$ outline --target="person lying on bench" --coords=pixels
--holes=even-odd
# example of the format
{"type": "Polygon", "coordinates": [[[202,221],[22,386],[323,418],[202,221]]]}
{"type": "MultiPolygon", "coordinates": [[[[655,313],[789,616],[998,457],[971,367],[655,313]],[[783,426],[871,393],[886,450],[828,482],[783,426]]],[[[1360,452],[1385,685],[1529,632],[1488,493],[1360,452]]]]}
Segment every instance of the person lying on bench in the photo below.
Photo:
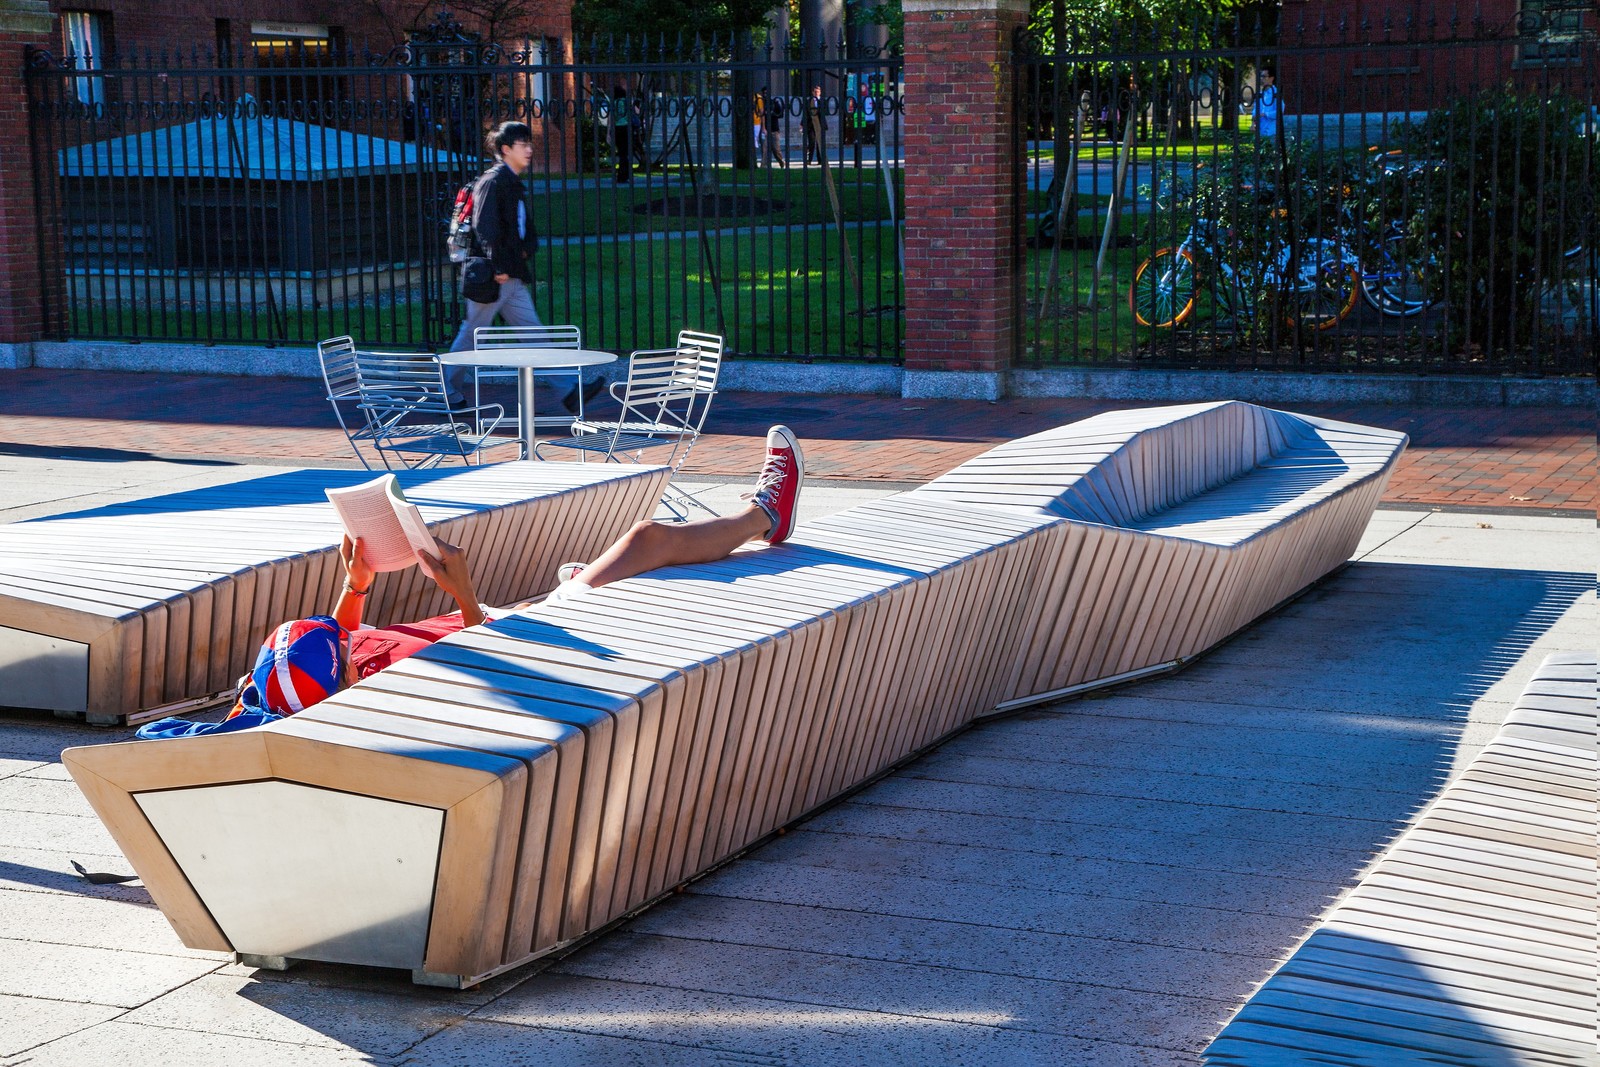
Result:
{"type": "MultiPolygon", "coordinates": [[[[484,608],[480,605],[465,551],[436,538],[437,555],[424,555],[428,574],[459,606],[447,615],[380,628],[360,628],[364,604],[376,575],[363,557],[361,543],[344,536],[339,551],[345,582],[332,614],[284,622],[265,640],[251,673],[240,679],[239,698],[225,720],[214,723],[168,718],[146,724],[135,733],[139,739],[167,739],[246,729],[292,715],[460,630],[489,621],[484,608]]],[[[560,584],[544,601],[553,604],[578,598],[594,588],[661,567],[716,561],[754,539],[777,545],[791,536],[804,470],[799,443],[787,427],[775,426],[768,432],[766,458],[747,507],[735,514],[679,524],[641,520],[589,564],[564,564],[559,570],[560,584]]]]}

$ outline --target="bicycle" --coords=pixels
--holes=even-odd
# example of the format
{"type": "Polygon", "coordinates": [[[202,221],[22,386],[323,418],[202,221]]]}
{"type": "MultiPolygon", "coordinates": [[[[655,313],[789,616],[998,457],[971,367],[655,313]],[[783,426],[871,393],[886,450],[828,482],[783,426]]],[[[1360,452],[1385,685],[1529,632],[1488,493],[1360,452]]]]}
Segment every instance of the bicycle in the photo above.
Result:
{"type": "MultiPolygon", "coordinates": [[[[1343,240],[1365,250],[1361,279],[1362,294],[1373,308],[1383,314],[1400,317],[1412,317],[1437,304],[1441,298],[1440,267],[1437,252],[1431,250],[1424,255],[1410,254],[1409,247],[1415,243],[1409,239],[1402,219],[1388,218],[1372,226],[1357,221],[1346,199],[1341,205],[1343,240]]],[[[1439,165],[1431,161],[1411,161],[1401,150],[1391,150],[1373,157],[1376,173],[1372,179],[1372,196],[1377,197],[1376,185],[1384,179],[1415,177],[1439,165]]],[[[1346,198],[1351,194],[1350,186],[1345,186],[1346,198]]]]}
{"type": "Polygon", "coordinates": [[[1356,256],[1343,244],[1323,237],[1301,240],[1298,259],[1291,278],[1291,246],[1277,240],[1255,279],[1220,255],[1214,226],[1196,216],[1179,245],[1159,249],[1137,267],[1129,293],[1129,307],[1140,326],[1170,329],[1188,320],[1194,314],[1207,265],[1214,267],[1213,296],[1215,305],[1225,318],[1247,322],[1254,319],[1258,295],[1277,293],[1282,295],[1284,319],[1291,328],[1303,326],[1320,331],[1330,329],[1349,315],[1358,300],[1361,276],[1356,256]]]}

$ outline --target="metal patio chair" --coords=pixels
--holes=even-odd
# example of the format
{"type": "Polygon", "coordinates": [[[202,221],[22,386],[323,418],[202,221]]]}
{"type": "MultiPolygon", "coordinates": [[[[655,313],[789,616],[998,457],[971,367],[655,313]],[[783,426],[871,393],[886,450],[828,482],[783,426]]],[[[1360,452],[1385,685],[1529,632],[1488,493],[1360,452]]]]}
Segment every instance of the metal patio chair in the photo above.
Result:
{"type": "MultiPolygon", "coordinates": [[[[547,325],[534,327],[518,326],[479,326],[474,332],[474,348],[479,350],[498,348],[582,348],[581,329],[575,325],[547,325]]],[[[575,417],[571,415],[535,416],[535,427],[549,426],[567,429],[583,417],[582,367],[539,370],[537,378],[571,379],[578,396],[578,409],[575,417]]],[[[480,403],[479,384],[481,380],[505,379],[515,381],[519,372],[514,369],[474,368],[474,404],[480,403]]]]}
{"type": "Polygon", "coordinates": [[[372,464],[359,445],[359,441],[372,441],[378,433],[370,413],[362,407],[355,358],[355,347],[352,337],[345,335],[320,341],[317,350],[328,400],[339,424],[354,452],[365,468],[372,469],[372,464]]]}
{"type": "Polygon", "coordinates": [[[434,358],[412,354],[356,351],[354,357],[362,406],[375,428],[372,443],[388,467],[390,455],[408,467],[419,468],[437,465],[447,458],[459,458],[466,464],[476,457],[480,463],[486,450],[500,445],[521,447],[518,438],[492,437],[505,415],[503,405],[451,405],[442,367],[434,358]]]}
{"type": "MultiPolygon", "coordinates": [[[[613,420],[574,420],[572,438],[554,438],[539,442],[534,452],[541,458],[547,458],[545,449],[572,449],[583,459],[592,454],[611,461],[645,462],[641,455],[646,449],[668,448],[666,456],[651,459],[669,467],[674,478],[698,439],[715,393],[724,347],[723,337],[684,329],[675,348],[633,351],[630,356],[626,380],[612,383],[610,391],[623,410],[613,420]]],[[[661,502],[680,521],[686,520],[691,507],[717,514],[685,489],[670,482],[661,502]]]]}

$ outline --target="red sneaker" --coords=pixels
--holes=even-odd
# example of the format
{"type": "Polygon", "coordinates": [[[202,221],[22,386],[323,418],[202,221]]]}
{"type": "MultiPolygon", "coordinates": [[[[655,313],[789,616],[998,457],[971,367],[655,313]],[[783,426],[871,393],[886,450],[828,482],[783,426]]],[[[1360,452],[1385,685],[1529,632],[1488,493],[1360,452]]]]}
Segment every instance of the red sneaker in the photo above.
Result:
{"type": "Polygon", "coordinates": [[[797,499],[804,479],[804,463],[800,447],[794,433],[783,425],[771,427],[767,436],[767,456],[752,495],[752,501],[769,515],[772,524],[764,540],[771,544],[781,543],[791,535],[795,524],[797,499]]]}

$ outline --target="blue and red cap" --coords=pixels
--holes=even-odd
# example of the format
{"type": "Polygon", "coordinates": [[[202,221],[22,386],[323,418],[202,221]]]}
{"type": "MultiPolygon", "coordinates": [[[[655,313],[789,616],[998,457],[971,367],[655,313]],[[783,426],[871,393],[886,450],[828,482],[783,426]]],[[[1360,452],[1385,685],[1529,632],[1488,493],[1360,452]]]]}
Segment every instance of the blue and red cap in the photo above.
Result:
{"type": "Polygon", "coordinates": [[[242,710],[261,709],[286,717],[316,704],[339,690],[342,673],[342,637],[346,631],[330,616],[320,615],[282,623],[263,644],[251,673],[249,683],[240,694],[239,703],[242,710]]]}

